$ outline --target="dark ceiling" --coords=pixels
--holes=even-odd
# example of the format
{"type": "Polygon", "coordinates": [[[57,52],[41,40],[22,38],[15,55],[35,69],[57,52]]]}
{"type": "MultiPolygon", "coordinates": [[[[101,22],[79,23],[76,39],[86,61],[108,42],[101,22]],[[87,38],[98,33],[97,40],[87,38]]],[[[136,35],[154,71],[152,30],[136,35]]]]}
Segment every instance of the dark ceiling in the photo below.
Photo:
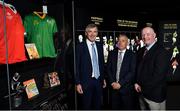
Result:
{"type": "MultiPolygon", "coordinates": [[[[109,14],[116,13],[138,15],[144,15],[164,17],[168,16],[175,19],[179,19],[180,13],[180,5],[178,2],[178,0],[73,0],[75,4],[75,7],[83,8],[88,9],[94,11],[99,11],[103,13],[109,14]]],[[[67,3],[71,3],[72,0],[28,0],[28,4],[30,2],[40,4],[44,3],[49,4],[67,3]]],[[[17,2],[24,2],[24,0],[3,0],[5,1],[12,2],[16,1],[17,2]]]]}
{"type": "Polygon", "coordinates": [[[84,8],[88,8],[92,10],[100,11],[110,15],[114,13],[114,14],[129,15],[138,15],[142,16],[144,15],[149,16],[153,16],[154,19],[158,18],[171,19],[180,19],[180,5],[177,1],[169,0],[164,1],[160,0],[161,1],[155,0],[143,0],[145,1],[137,0],[92,0],[88,1],[84,0],[75,0],[75,5],[78,7],[84,8]]]}
{"type": "MultiPolygon", "coordinates": [[[[131,16],[131,17],[135,16],[147,18],[154,20],[180,20],[180,5],[177,0],[163,0],[165,1],[159,0],[116,0],[73,0],[74,2],[75,9],[76,8],[81,8],[81,9],[90,11],[94,13],[101,13],[102,15],[109,16],[131,16]]],[[[27,3],[25,2],[30,3],[43,4],[43,3],[52,5],[55,4],[60,4],[64,3],[71,4],[71,2],[72,0],[26,0],[28,1],[22,0],[6,0],[4,1],[13,2],[19,2],[18,4],[22,3],[20,2],[27,3]]],[[[66,8],[70,10],[71,10],[71,7],[66,8]]]]}

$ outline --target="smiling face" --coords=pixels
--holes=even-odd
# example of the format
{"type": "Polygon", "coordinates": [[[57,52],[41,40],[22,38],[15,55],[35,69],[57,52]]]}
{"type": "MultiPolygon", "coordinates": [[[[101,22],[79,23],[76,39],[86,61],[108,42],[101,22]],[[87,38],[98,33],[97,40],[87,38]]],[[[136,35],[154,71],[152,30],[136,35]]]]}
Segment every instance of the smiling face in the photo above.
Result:
{"type": "Polygon", "coordinates": [[[148,46],[152,44],[154,41],[155,43],[156,38],[155,40],[156,36],[156,34],[152,28],[151,27],[147,27],[143,29],[141,35],[142,33],[142,39],[145,45],[146,44],[148,46]]]}
{"type": "Polygon", "coordinates": [[[98,29],[96,25],[90,24],[92,25],[88,25],[86,28],[85,34],[88,40],[92,42],[94,42],[95,41],[98,34],[98,29]]]}

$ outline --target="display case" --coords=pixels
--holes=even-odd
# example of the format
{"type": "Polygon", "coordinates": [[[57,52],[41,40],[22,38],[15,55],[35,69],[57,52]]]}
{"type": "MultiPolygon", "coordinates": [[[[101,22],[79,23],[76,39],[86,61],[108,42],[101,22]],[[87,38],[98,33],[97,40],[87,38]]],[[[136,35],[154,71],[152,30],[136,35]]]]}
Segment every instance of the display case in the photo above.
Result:
{"type": "Polygon", "coordinates": [[[0,59],[0,83],[3,85],[0,89],[0,98],[1,109],[30,110],[37,109],[50,110],[54,109],[58,110],[62,110],[69,109],[67,100],[66,75],[68,67],[73,67],[73,64],[69,65],[65,65],[66,61],[64,59],[67,54],[67,47],[65,43],[71,34],[71,32],[67,34],[65,27],[68,25],[70,26],[72,19],[67,18],[71,15],[71,2],[65,0],[63,1],[50,1],[46,0],[40,1],[33,0],[29,1],[9,0],[4,1],[0,1],[0,19],[2,24],[0,27],[1,32],[0,36],[0,40],[3,49],[0,49],[1,54],[0,59]]]}
{"type": "MultiPolygon", "coordinates": [[[[28,99],[27,94],[25,91],[25,90],[17,96],[15,93],[15,91],[11,89],[11,101],[12,109],[38,109],[41,105],[42,103],[47,102],[51,102],[49,101],[53,99],[51,98],[58,98],[61,94],[66,95],[63,80],[64,82],[63,74],[60,74],[58,75],[60,79],[61,83],[59,86],[53,87],[45,87],[44,84],[45,81],[44,80],[45,74],[48,73],[55,71],[54,67],[55,59],[49,58],[43,58],[41,59],[33,60],[9,65],[9,69],[10,78],[13,78],[14,74],[17,73],[20,75],[18,82],[22,85],[22,82],[26,81],[33,78],[35,80],[37,88],[39,93],[35,96],[31,98],[28,99]],[[21,99],[22,100],[17,100],[17,99],[21,99]]],[[[1,89],[2,90],[1,97],[1,102],[8,103],[8,94],[6,82],[7,82],[7,78],[5,74],[8,73],[4,70],[6,70],[6,66],[5,65],[1,65],[1,83],[4,84],[1,89]]],[[[4,109],[8,108],[8,104],[6,104],[2,107],[6,108],[4,109]]],[[[62,105],[66,103],[61,103],[62,105]]],[[[12,82],[11,80],[11,84],[12,86],[12,82]]]]}
{"type": "Polygon", "coordinates": [[[162,46],[170,52],[171,61],[170,62],[170,67],[169,71],[167,75],[167,103],[166,105],[168,110],[175,110],[180,109],[180,104],[179,99],[180,101],[178,94],[179,94],[180,80],[180,69],[179,65],[175,66],[172,66],[173,61],[176,60],[179,62],[180,56],[179,58],[180,44],[180,39],[179,35],[180,29],[179,31],[180,21],[178,20],[161,20],[159,24],[159,36],[161,40],[160,42],[162,46]]]}

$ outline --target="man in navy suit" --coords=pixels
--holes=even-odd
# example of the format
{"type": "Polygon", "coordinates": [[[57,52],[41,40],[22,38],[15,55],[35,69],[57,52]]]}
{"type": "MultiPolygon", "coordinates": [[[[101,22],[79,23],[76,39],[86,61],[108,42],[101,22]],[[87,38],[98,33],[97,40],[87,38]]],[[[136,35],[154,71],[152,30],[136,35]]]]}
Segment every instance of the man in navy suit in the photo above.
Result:
{"type": "Polygon", "coordinates": [[[128,44],[128,37],[124,34],[120,34],[118,38],[117,48],[110,52],[109,55],[107,65],[107,70],[109,78],[109,82],[111,86],[111,97],[112,109],[117,109],[115,110],[122,109],[133,109],[133,84],[135,73],[135,66],[136,62],[135,58],[136,58],[134,53],[126,48],[128,44]]]}
{"type": "Polygon", "coordinates": [[[94,109],[101,109],[101,102],[102,92],[102,88],[106,86],[106,82],[105,82],[103,73],[104,71],[104,62],[103,49],[102,44],[95,42],[96,38],[98,34],[98,29],[96,25],[94,24],[88,24],[85,30],[85,34],[87,38],[85,41],[77,45],[76,50],[76,73],[75,77],[76,87],[77,92],[81,95],[81,100],[82,104],[80,105],[82,108],[83,109],[89,109],[87,110],[94,109]]]}
{"type": "Polygon", "coordinates": [[[156,39],[156,34],[153,28],[149,27],[145,27],[144,29],[143,27],[141,34],[142,34],[142,38],[145,45],[145,47],[144,47],[138,51],[137,56],[137,78],[135,86],[135,90],[141,95],[139,101],[140,99],[140,106],[142,110],[148,109],[153,110],[165,110],[166,96],[166,76],[168,72],[168,66],[170,63],[170,59],[169,55],[170,55],[163,47],[159,45],[156,39]]]}

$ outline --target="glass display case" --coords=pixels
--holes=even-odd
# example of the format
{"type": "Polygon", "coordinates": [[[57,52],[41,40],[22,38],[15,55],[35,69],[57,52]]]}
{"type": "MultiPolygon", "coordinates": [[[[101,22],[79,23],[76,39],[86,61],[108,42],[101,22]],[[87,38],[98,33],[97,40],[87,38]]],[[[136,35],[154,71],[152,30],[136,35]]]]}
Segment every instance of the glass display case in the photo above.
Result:
{"type": "Polygon", "coordinates": [[[33,0],[29,1],[9,0],[0,1],[0,24],[2,24],[0,27],[0,42],[1,46],[0,53],[0,83],[3,85],[0,89],[0,104],[2,105],[1,109],[24,109],[28,110],[39,109],[43,109],[52,110],[50,109],[63,110],[68,109],[67,97],[67,93],[65,84],[66,80],[66,70],[70,65],[65,68],[64,65],[66,61],[64,61],[64,56],[66,52],[66,47],[65,43],[71,34],[71,32],[67,32],[66,28],[67,24],[70,26],[72,19],[67,18],[72,14],[66,12],[71,12],[71,2],[67,1],[50,1],[46,0],[40,1],[33,0]],[[47,76],[48,73],[52,73],[55,72],[59,79],[59,83],[55,86],[51,88],[50,80],[47,76]],[[28,81],[28,85],[22,84],[26,81],[28,81]],[[28,98],[27,94],[32,97],[33,98],[28,98]],[[35,80],[33,82],[27,80],[35,80]],[[18,76],[15,74],[19,74],[18,76]],[[38,91],[38,93],[34,93],[38,91]]]}

